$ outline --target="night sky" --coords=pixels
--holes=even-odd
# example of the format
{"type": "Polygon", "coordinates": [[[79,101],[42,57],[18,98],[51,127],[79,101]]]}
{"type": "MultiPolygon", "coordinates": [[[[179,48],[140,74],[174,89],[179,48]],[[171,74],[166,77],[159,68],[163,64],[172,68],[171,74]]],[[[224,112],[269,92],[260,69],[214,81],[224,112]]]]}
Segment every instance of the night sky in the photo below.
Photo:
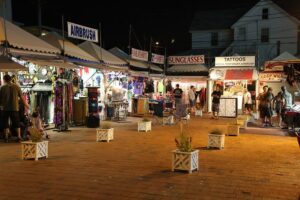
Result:
{"type": "MultiPolygon", "coordinates": [[[[62,13],[65,17],[66,21],[69,21],[94,28],[98,28],[99,21],[102,25],[102,36],[104,47],[107,49],[117,46],[122,49],[125,50],[128,45],[128,35],[129,25],[131,23],[138,39],[132,35],[133,46],[140,49],[149,49],[150,35],[154,41],[159,41],[162,46],[168,46],[168,53],[175,53],[189,49],[191,45],[190,39],[189,28],[195,11],[229,8],[251,7],[258,0],[227,0],[220,1],[212,0],[205,2],[199,0],[195,3],[184,1],[177,2],[173,1],[166,5],[163,0],[159,1],[137,1],[140,3],[125,1],[105,1],[105,6],[102,1],[81,1],[79,4],[78,1],[60,0],[42,0],[42,25],[61,28],[61,19],[62,13]],[[172,37],[175,39],[175,43],[171,44],[172,37]]],[[[12,0],[13,6],[13,19],[26,25],[37,25],[37,0],[12,0]]]]}

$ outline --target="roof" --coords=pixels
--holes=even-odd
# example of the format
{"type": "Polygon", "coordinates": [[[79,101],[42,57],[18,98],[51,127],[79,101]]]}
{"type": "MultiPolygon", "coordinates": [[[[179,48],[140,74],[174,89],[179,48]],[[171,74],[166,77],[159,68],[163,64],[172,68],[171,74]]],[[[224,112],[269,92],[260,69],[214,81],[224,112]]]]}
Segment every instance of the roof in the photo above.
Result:
{"type": "Polygon", "coordinates": [[[192,65],[174,65],[166,70],[169,72],[208,72],[208,68],[204,65],[198,65],[194,64],[192,65]]]}
{"type": "Polygon", "coordinates": [[[78,45],[79,47],[88,53],[92,56],[104,62],[104,64],[116,66],[124,66],[128,64],[125,61],[114,55],[110,52],[102,48],[94,43],[87,41],[84,42],[78,45]]]}
{"type": "Polygon", "coordinates": [[[64,46],[64,53],[65,55],[81,59],[90,61],[94,61],[97,62],[98,60],[94,57],[90,55],[86,52],[74,44],[65,39],[63,41],[63,38],[58,34],[54,32],[52,32],[40,37],[42,38],[42,39],[52,45],[61,50],[62,50],[64,46]]]}
{"type": "Polygon", "coordinates": [[[115,47],[108,50],[108,51],[118,57],[124,60],[125,60],[130,58],[130,56],[122,50],[117,47],[115,47]]]}
{"type": "Polygon", "coordinates": [[[37,37],[29,33],[17,26],[6,20],[4,20],[0,16],[0,42],[3,43],[3,41],[7,40],[10,46],[14,47],[15,48],[23,49],[32,51],[43,52],[51,53],[55,54],[59,54],[60,50],[37,37]],[[6,31],[6,37],[5,34],[5,29],[6,31]],[[4,29],[4,25],[5,23],[5,27],[4,29]]]}
{"type": "Polygon", "coordinates": [[[286,52],[286,51],[282,53],[278,56],[271,61],[278,61],[293,60],[298,60],[298,58],[288,52],[286,52]]]}
{"type": "Polygon", "coordinates": [[[288,0],[288,3],[287,0],[273,0],[273,2],[277,4],[280,7],[290,14],[292,16],[298,19],[299,21],[300,19],[299,4],[299,0],[288,0]]]}
{"type": "Polygon", "coordinates": [[[191,25],[190,30],[190,31],[207,30],[215,30],[226,29],[230,29],[231,25],[235,23],[239,18],[249,10],[249,7],[245,8],[237,8],[222,10],[217,10],[199,11],[194,14],[194,18],[191,25]]]}

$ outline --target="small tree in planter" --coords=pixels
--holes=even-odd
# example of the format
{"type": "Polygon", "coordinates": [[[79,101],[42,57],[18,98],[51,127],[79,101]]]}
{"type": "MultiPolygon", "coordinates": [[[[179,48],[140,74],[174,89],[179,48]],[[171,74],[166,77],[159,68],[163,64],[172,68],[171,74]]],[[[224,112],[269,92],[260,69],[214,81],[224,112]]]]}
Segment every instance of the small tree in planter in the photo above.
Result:
{"type": "Polygon", "coordinates": [[[208,135],[208,148],[216,148],[223,149],[224,147],[225,141],[225,137],[224,133],[220,130],[219,129],[215,129],[211,131],[210,131],[208,135]]]}
{"type": "Polygon", "coordinates": [[[41,132],[37,129],[33,127],[31,127],[27,130],[30,132],[30,141],[23,142],[21,143],[22,147],[22,159],[35,159],[36,161],[40,158],[48,158],[48,141],[42,141],[42,136],[41,132]]]}
{"type": "Polygon", "coordinates": [[[146,131],[151,131],[151,123],[152,123],[150,119],[144,116],[142,121],[138,122],[138,132],[143,131],[148,132],[146,131]]]}
{"type": "Polygon", "coordinates": [[[199,151],[192,148],[192,137],[189,136],[183,128],[183,125],[181,121],[180,126],[180,134],[178,138],[175,138],[175,141],[177,149],[173,151],[172,152],[172,171],[177,170],[182,170],[187,171],[191,174],[193,170],[198,170],[199,167],[198,162],[198,157],[199,151]]]}
{"type": "Polygon", "coordinates": [[[96,134],[96,139],[97,143],[99,141],[105,141],[109,142],[109,141],[114,139],[114,128],[111,128],[111,125],[108,123],[104,123],[101,127],[96,130],[97,131],[96,134]]]}

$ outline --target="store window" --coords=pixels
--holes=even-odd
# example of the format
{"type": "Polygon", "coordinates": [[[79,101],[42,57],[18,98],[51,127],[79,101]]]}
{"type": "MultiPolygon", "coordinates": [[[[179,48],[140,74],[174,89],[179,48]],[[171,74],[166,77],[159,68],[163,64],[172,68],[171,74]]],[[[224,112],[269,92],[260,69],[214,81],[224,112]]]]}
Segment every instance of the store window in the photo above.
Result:
{"type": "Polygon", "coordinates": [[[239,27],[238,34],[238,38],[239,40],[244,41],[246,40],[246,28],[245,27],[241,27],[240,29],[239,27]]]}
{"type": "Polygon", "coordinates": [[[262,28],[261,31],[261,42],[265,43],[269,42],[269,28],[262,28]]]}
{"type": "Polygon", "coordinates": [[[217,46],[218,44],[218,32],[215,32],[211,33],[211,46],[217,46]]]}
{"type": "Polygon", "coordinates": [[[268,19],[269,17],[269,9],[267,8],[263,8],[262,11],[262,19],[268,19]]]}

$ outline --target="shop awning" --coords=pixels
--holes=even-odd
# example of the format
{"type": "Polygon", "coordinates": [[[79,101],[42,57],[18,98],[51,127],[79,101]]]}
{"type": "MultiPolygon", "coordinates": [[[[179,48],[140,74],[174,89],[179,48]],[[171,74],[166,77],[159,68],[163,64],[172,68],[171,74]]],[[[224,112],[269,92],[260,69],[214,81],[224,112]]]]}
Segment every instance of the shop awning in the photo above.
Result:
{"type": "Polygon", "coordinates": [[[23,71],[28,71],[28,69],[22,65],[19,64],[13,61],[8,57],[6,56],[0,56],[0,72],[6,72],[23,71]]]}
{"type": "Polygon", "coordinates": [[[4,20],[0,16],[0,42],[3,43],[3,41],[7,40],[10,46],[17,48],[22,49],[33,51],[51,53],[55,54],[59,54],[60,50],[37,37],[29,33],[17,26],[6,20],[4,20]]]}
{"type": "Polygon", "coordinates": [[[277,57],[270,61],[266,61],[264,65],[264,71],[273,71],[271,72],[278,71],[284,71],[284,66],[288,64],[299,63],[300,63],[300,59],[287,52],[284,52],[277,57]]]}
{"type": "Polygon", "coordinates": [[[147,72],[141,71],[137,71],[129,70],[128,73],[130,76],[143,77],[148,77],[149,75],[149,73],[147,72]]]}
{"type": "Polygon", "coordinates": [[[63,61],[64,60],[36,60],[30,59],[32,60],[25,60],[41,67],[43,67],[50,66],[62,68],[71,69],[80,68],[80,67],[72,63],[63,61]]]}
{"type": "Polygon", "coordinates": [[[115,68],[122,69],[126,68],[127,70],[127,66],[128,66],[126,62],[114,55],[108,51],[93,43],[88,41],[87,41],[78,45],[78,46],[92,56],[96,58],[100,61],[102,61],[102,64],[106,65],[106,66],[115,68]]]}
{"type": "Polygon", "coordinates": [[[131,59],[129,59],[129,62],[130,66],[131,66],[143,69],[148,69],[150,65],[150,69],[156,71],[163,72],[163,69],[162,69],[156,65],[150,63],[149,65],[147,62],[139,61],[131,59]]]}
{"type": "Polygon", "coordinates": [[[238,68],[217,68],[217,67],[211,69],[209,75],[211,80],[257,80],[258,78],[258,73],[256,69],[252,68],[242,68],[244,67],[238,68]]]}
{"type": "Polygon", "coordinates": [[[98,62],[97,58],[94,57],[90,55],[86,52],[74,44],[65,39],[64,39],[58,34],[54,32],[52,32],[40,37],[42,38],[42,39],[52,45],[61,50],[64,50],[64,54],[68,56],[77,58],[85,60],[98,62]]]}
{"type": "Polygon", "coordinates": [[[168,72],[207,72],[208,70],[208,68],[204,65],[174,65],[167,69],[168,72]]]}

